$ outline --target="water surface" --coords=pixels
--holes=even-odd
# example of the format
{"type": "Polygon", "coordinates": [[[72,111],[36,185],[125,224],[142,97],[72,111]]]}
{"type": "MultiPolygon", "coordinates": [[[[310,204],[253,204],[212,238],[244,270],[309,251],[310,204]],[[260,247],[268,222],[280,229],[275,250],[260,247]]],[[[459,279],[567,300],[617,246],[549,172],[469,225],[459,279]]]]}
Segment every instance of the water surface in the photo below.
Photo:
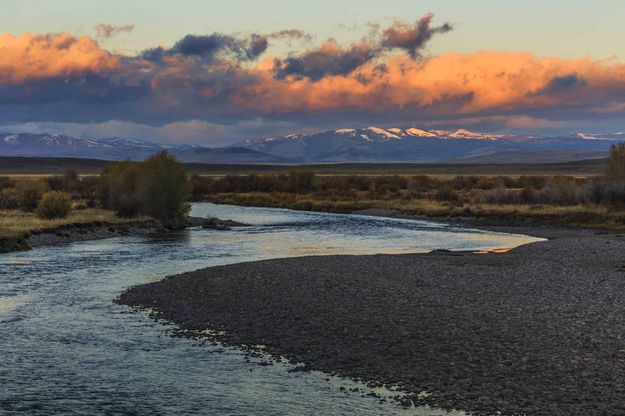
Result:
{"type": "Polygon", "coordinates": [[[27,252],[0,255],[0,413],[39,415],[62,414],[219,415],[436,415],[445,413],[429,409],[404,409],[396,404],[340,389],[354,387],[353,383],[317,373],[288,373],[288,365],[261,366],[248,362],[240,351],[173,337],[171,329],[112,301],[127,287],[159,280],[168,275],[215,265],[271,258],[306,255],[398,253],[420,252],[434,249],[481,250],[512,247],[535,240],[531,237],[460,229],[421,221],[225,206],[203,203],[193,205],[193,215],[227,218],[254,224],[250,227],[224,232],[195,229],[161,235],[119,238],[43,247],[27,252]]]}

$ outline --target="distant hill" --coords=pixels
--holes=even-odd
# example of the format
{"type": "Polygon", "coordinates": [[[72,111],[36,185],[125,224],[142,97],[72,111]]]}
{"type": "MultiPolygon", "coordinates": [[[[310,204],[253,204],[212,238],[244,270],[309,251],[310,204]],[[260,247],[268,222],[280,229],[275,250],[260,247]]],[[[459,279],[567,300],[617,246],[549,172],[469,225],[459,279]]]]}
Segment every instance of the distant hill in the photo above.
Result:
{"type": "Polygon", "coordinates": [[[102,139],[80,139],[62,135],[0,133],[0,156],[31,157],[62,157],[110,160],[141,160],[161,150],[165,149],[185,163],[248,164],[388,163],[552,163],[605,157],[612,143],[625,140],[625,133],[598,134],[576,133],[563,137],[548,137],[532,135],[508,135],[474,132],[463,128],[455,131],[367,127],[362,129],[340,129],[311,134],[297,134],[259,139],[246,140],[234,146],[212,148],[195,145],[173,145],[159,144],[137,139],[114,138],[102,139]]]}
{"type": "Polygon", "coordinates": [[[384,162],[417,162],[421,163],[456,162],[554,162],[605,157],[611,144],[625,139],[625,133],[616,133],[609,135],[574,134],[564,137],[547,137],[531,135],[505,135],[473,132],[465,129],[454,131],[410,129],[368,127],[363,129],[339,129],[308,135],[292,135],[244,141],[238,145],[268,154],[309,163],[332,163],[355,162],[377,163],[384,162]]]}
{"type": "Polygon", "coordinates": [[[57,157],[86,158],[110,160],[142,160],[159,151],[165,149],[182,161],[204,163],[285,163],[290,160],[281,157],[264,154],[253,149],[241,147],[208,148],[194,145],[164,145],[141,140],[117,138],[101,139],[79,139],[68,136],[48,134],[22,134],[0,133],[0,156],[43,157],[57,157]]]}

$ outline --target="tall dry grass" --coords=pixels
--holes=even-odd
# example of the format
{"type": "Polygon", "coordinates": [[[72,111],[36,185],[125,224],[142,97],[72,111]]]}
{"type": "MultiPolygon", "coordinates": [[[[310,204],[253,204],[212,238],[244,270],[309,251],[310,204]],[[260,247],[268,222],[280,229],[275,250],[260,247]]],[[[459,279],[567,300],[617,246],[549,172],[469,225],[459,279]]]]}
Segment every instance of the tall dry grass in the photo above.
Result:
{"type": "Polygon", "coordinates": [[[66,218],[60,219],[43,219],[38,217],[33,213],[28,213],[17,210],[0,210],[0,238],[12,238],[21,237],[31,232],[44,229],[70,224],[81,224],[93,222],[103,222],[115,224],[127,223],[144,219],[146,218],[132,219],[126,219],[117,217],[114,212],[108,210],[96,209],[85,209],[71,212],[66,218]]]}

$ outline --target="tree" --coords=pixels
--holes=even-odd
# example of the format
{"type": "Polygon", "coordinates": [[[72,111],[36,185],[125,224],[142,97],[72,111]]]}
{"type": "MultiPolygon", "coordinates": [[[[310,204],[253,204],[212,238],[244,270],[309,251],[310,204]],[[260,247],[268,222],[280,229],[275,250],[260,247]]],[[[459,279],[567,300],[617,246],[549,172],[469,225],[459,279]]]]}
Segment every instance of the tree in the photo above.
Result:
{"type": "Polygon", "coordinates": [[[607,163],[605,171],[605,176],[607,181],[612,182],[625,182],[625,143],[621,142],[622,143],[613,144],[610,149],[609,157],[607,163]]]}
{"type": "Polygon", "coordinates": [[[188,215],[191,207],[188,201],[192,194],[192,184],[183,167],[174,157],[165,151],[161,151],[143,162],[138,184],[140,204],[140,212],[161,220],[165,223],[171,225],[184,221],[188,215]]]}
{"type": "Polygon", "coordinates": [[[138,215],[140,211],[140,204],[138,192],[138,183],[139,177],[142,173],[140,164],[138,162],[126,161],[121,161],[108,166],[101,172],[98,188],[98,197],[102,206],[116,212],[119,216],[126,217],[132,217],[138,215]]]}
{"type": "Polygon", "coordinates": [[[288,181],[289,185],[289,190],[294,193],[303,193],[312,191],[314,185],[315,179],[315,175],[313,171],[296,169],[291,169],[289,172],[289,177],[288,181]]]}
{"type": "Polygon", "coordinates": [[[168,226],[175,226],[185,220],[190,210],[189,200],[192,193],[192,183],[179,162],[166,151],[162,151],[143,162],[124,161],[113,164],[105,168],[101,175],[98,191],[98,195],[102,206],[114,210],[118,215],[128,217],[139,215],[147,215],[160,220],[168,226]]]}

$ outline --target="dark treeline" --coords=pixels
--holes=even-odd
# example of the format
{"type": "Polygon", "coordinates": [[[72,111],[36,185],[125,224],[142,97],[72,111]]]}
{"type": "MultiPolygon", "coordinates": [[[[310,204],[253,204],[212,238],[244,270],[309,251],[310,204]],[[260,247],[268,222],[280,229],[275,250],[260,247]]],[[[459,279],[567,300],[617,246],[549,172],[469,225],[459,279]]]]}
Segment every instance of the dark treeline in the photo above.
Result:
{"type": "Polygon", "coordinates": [[[590,203],[617,206],[625,206],[625,144],[616,144],[612,148],[605,175],[600,177],[580,178],[569,176],[540,176],[536,175],[510,176],[492,176],[460,175],[453,177],[446,177],[423,175],[402,175],[368,176],[361,175],[319,176],[308,170],[294,169],[287,174],[273,174],[229,175],[219,178],[193,176],[194,200],[201,200],[212,194],[229,193],[280,193],[313,194],[318,197],[349,199],[429,199],[454,203],[521,204],[576,205],[590,203]]]}

